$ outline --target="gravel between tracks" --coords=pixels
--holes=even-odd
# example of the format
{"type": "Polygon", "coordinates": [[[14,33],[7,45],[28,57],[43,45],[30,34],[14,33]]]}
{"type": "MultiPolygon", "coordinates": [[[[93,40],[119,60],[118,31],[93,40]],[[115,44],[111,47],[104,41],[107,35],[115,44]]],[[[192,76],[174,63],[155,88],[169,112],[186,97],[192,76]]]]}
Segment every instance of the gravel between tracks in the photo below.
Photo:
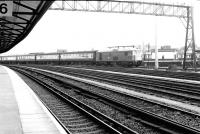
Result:
{"type": "MultiPolygon", "coordinates": [[[[159,89],[152,86],[143,86],[142,84],[138,86],[142,86],[144,87],[143,89],[135,87],[135,88],[133,87],[116,84],[113,84],[108,82],[87,78],[88,79],[95,81],[104,83],[109,84],[114,86],[118,86],[129,90],[135,90],[133,91],[144,93],[149,95],[153,95],[159,97],[176,101],[178,101],[188,104],[198,106],[200,106],[199,102],[189,100],[189,99],[179,96],[175,96],[163,93],[161,93],[153,90],[159,90],[159,89]]],[[[39,68],[43,69],[47,70],[46,69],[62,73],[67,74],[69,73],[65,73],[64,70],[66,71],[64,68],[63,71],[58,71],[63,68],[59,68],[53,67],[55,68],[49,67],[39,66],[39,68]]],[[[71,75],[73,74],[68,74],[71,75]]],[[[72,75],[75,76],[77,75],[72,75]]],[[[79,77],[81,76],[76,76],[79,77]]],[[[82,78],[84,78],[83,76],[82,78]]]]}
{"type": "MultiPolygon", "coordinates": [[[[139,122],[135,121],[134,120],[131,116],[123,114],[120,112],[105,104],[97,101],[93,99],[87,98],[80,95],[73,91],[74,90],[68,89],[66,91],[66,89],[61,86],[63,85],[55,84],[62,90],[66,92],[64,93],[70,94],[70,95],[75,97],[85,103],[100,111],[105,114],[120,122],[134,130],[140,133],[141,134],[161,134],[155,130],[152,130],[152,129],[145,126],[139,122]]],[[[31,88],[36,88],[36,90],[38,90],[35,86],[34,82],[33,82],[25,77],[21,75],[20,75],[31,88]]],[[[53,85],[56,83],[50,80],[50,82],[47,78],[46,80],[53,85]]]]}
{"type": "MultiPolygon", "coordinates": [[[[73,85],[75,85],[79,87],[86,89],[84,90],[89,90],[95,92],[97,92],[101,94],[109,96],[126,103],[143,109],[154,113],[158,115],[163,116],[167,118],[175,121],[182,124],[199,129],[200,129],[200,117],[198,116],[192,116],[185,114],[180,111],[178,111],[170,110],[161,106],[157,105],[147,102],[131,97],[117,93],[107,90],[103,90],[99,88],[82,83],[72,80],[68,79],[64,78],[66,79],[60,78],[64,81],[73,85]]],[[[53,75],[53,77],[58,77],[55,75],[53,75]]],[[[57,83],[52,82],[55,84],[57,83]]]]}
{"type": "Polygon", "coordinates": [[[38,84],[24,76],[18,73],[20,76],[30,87],[38,96],[53,112],[68,129],[74,134],[84,134],[91,131],[96,132],[98,132],[94,134],[110,134],[106,132],[102,130],[103,131],[98,131],[100,130],[99,126],[95,125],[97,124],[93,122],[84,118],[77,112],[74,113],[75,110],[70,106],[69,106],[65,103],[59,99],[55,99],[55,96],[51,94],[42,87],[38,85],[38,84]],[[82,118],[84,120],[81,122],[79,122],[82,118]],[[85,124],[90,125],[90,126],[86,126],[85,124]],[[78,127],[79,127],[79,129],[75,129],[78,127]],[[70,114],[73,112],[73,115],[70,114]],[[73,125],[73,123],[75,124],[77,125],[73,125]],[[67,118],[65,117],[70,116],[67,118]],[[85,128],[87,127],[87,129],[85,128]],[[78,119],[78,122],[77,121],[78,119]]]}

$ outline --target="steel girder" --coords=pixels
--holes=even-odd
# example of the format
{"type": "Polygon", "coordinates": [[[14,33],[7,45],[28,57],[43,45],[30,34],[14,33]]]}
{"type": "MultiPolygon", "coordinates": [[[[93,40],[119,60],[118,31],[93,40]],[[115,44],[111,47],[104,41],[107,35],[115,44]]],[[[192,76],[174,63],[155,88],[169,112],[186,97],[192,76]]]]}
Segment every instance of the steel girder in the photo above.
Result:
{"type": "Polygon", "coordinates": [[[63,0],[61,1],[57,1],[48,9],[53,10],[58,10],[73,11],[77,11],[98,12],[119,13],[133,14],[148,15],[160,16],[175,17],[176,17],[180,19],[183,23],[185,27],[186,31],[185,45],[184,56],[183,65],[183,69],[186,69],[186,63],[185,65],[186,59],[186,54],[188,50],[188,48],[192,48],[192,54],[193,66],[196,70],[196,61],[195,48],[194,29],[193,16],[193,12],[192,14],[193,7],[189,6],[161,3],[156,3],[137,1],[134,0],[130,1],[110,0],[92,1],[84,0],[86,1],[80,0],[82,1],[76,0],[63,0]]]}
{"type": "Polygon", "coordinates": [[[54,1],[42,1],[24,0],[13,0],[13,11],[12,16],[6,17],[0,17],[0,54],[9,50],[21,41],[30,33],[33,28],[44,14],[48,9],[54,1]]]}

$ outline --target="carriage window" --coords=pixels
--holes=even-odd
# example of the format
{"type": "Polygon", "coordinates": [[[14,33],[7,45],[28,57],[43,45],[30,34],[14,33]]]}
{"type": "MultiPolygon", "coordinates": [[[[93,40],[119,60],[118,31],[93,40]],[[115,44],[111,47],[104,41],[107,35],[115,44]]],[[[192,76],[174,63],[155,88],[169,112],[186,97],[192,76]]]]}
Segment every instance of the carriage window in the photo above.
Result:
{"type": "Polygon", "coordinates": [[[99,59],[101,62],[102,58],[102,53],[99,53],[99,59]]]}

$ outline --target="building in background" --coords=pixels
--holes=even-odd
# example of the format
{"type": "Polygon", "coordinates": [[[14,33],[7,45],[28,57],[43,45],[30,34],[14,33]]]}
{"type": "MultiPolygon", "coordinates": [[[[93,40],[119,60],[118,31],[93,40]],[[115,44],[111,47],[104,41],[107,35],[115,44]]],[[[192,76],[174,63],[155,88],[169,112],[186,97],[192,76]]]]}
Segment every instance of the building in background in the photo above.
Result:
{"type": "MultiPolygon", "coordinates": [[[[178,58],[178,49],[173,48],[172,49],[170,45],[165,45],[167,46],[161,46],[160,50],[159,48],[158,51],[158,59],[161,60],[177,60],[178,58]]],[[[153,49],[149,46],[147,50],[145,51],[144,56],[144,60],[155,60],[155,49],[153,49]]]]}
{"type": "MultiPolygon", "coordinates": [[[[161,60],[177,60],[178,58],[178,52],[177,54],[178,50],[176,49],[168,48],[162,47],[164,48],[158,49],[158,59],[161,60]]],[[[154,59],[155,59],[155,50],[152,50],[151,58],[154,59]]]]}
{"type": "Polygon", "coordinates": [[[68,51],[65,49],[57,49],[57,53],[66,53],[68,51]]]}

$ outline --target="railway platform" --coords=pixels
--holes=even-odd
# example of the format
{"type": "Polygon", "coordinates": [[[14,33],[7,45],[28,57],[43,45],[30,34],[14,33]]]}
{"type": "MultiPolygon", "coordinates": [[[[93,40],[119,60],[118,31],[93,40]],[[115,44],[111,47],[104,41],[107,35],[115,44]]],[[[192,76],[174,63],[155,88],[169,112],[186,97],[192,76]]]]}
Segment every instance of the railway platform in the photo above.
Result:
{"type": "Polygon", "coordinates": [[[66,134],[66,132],[57,121],[50,113],[34,93],[24,81],[13,71],[4,66],[0,66],[0,133],[3,134],[58,134],[66,134]]]}

